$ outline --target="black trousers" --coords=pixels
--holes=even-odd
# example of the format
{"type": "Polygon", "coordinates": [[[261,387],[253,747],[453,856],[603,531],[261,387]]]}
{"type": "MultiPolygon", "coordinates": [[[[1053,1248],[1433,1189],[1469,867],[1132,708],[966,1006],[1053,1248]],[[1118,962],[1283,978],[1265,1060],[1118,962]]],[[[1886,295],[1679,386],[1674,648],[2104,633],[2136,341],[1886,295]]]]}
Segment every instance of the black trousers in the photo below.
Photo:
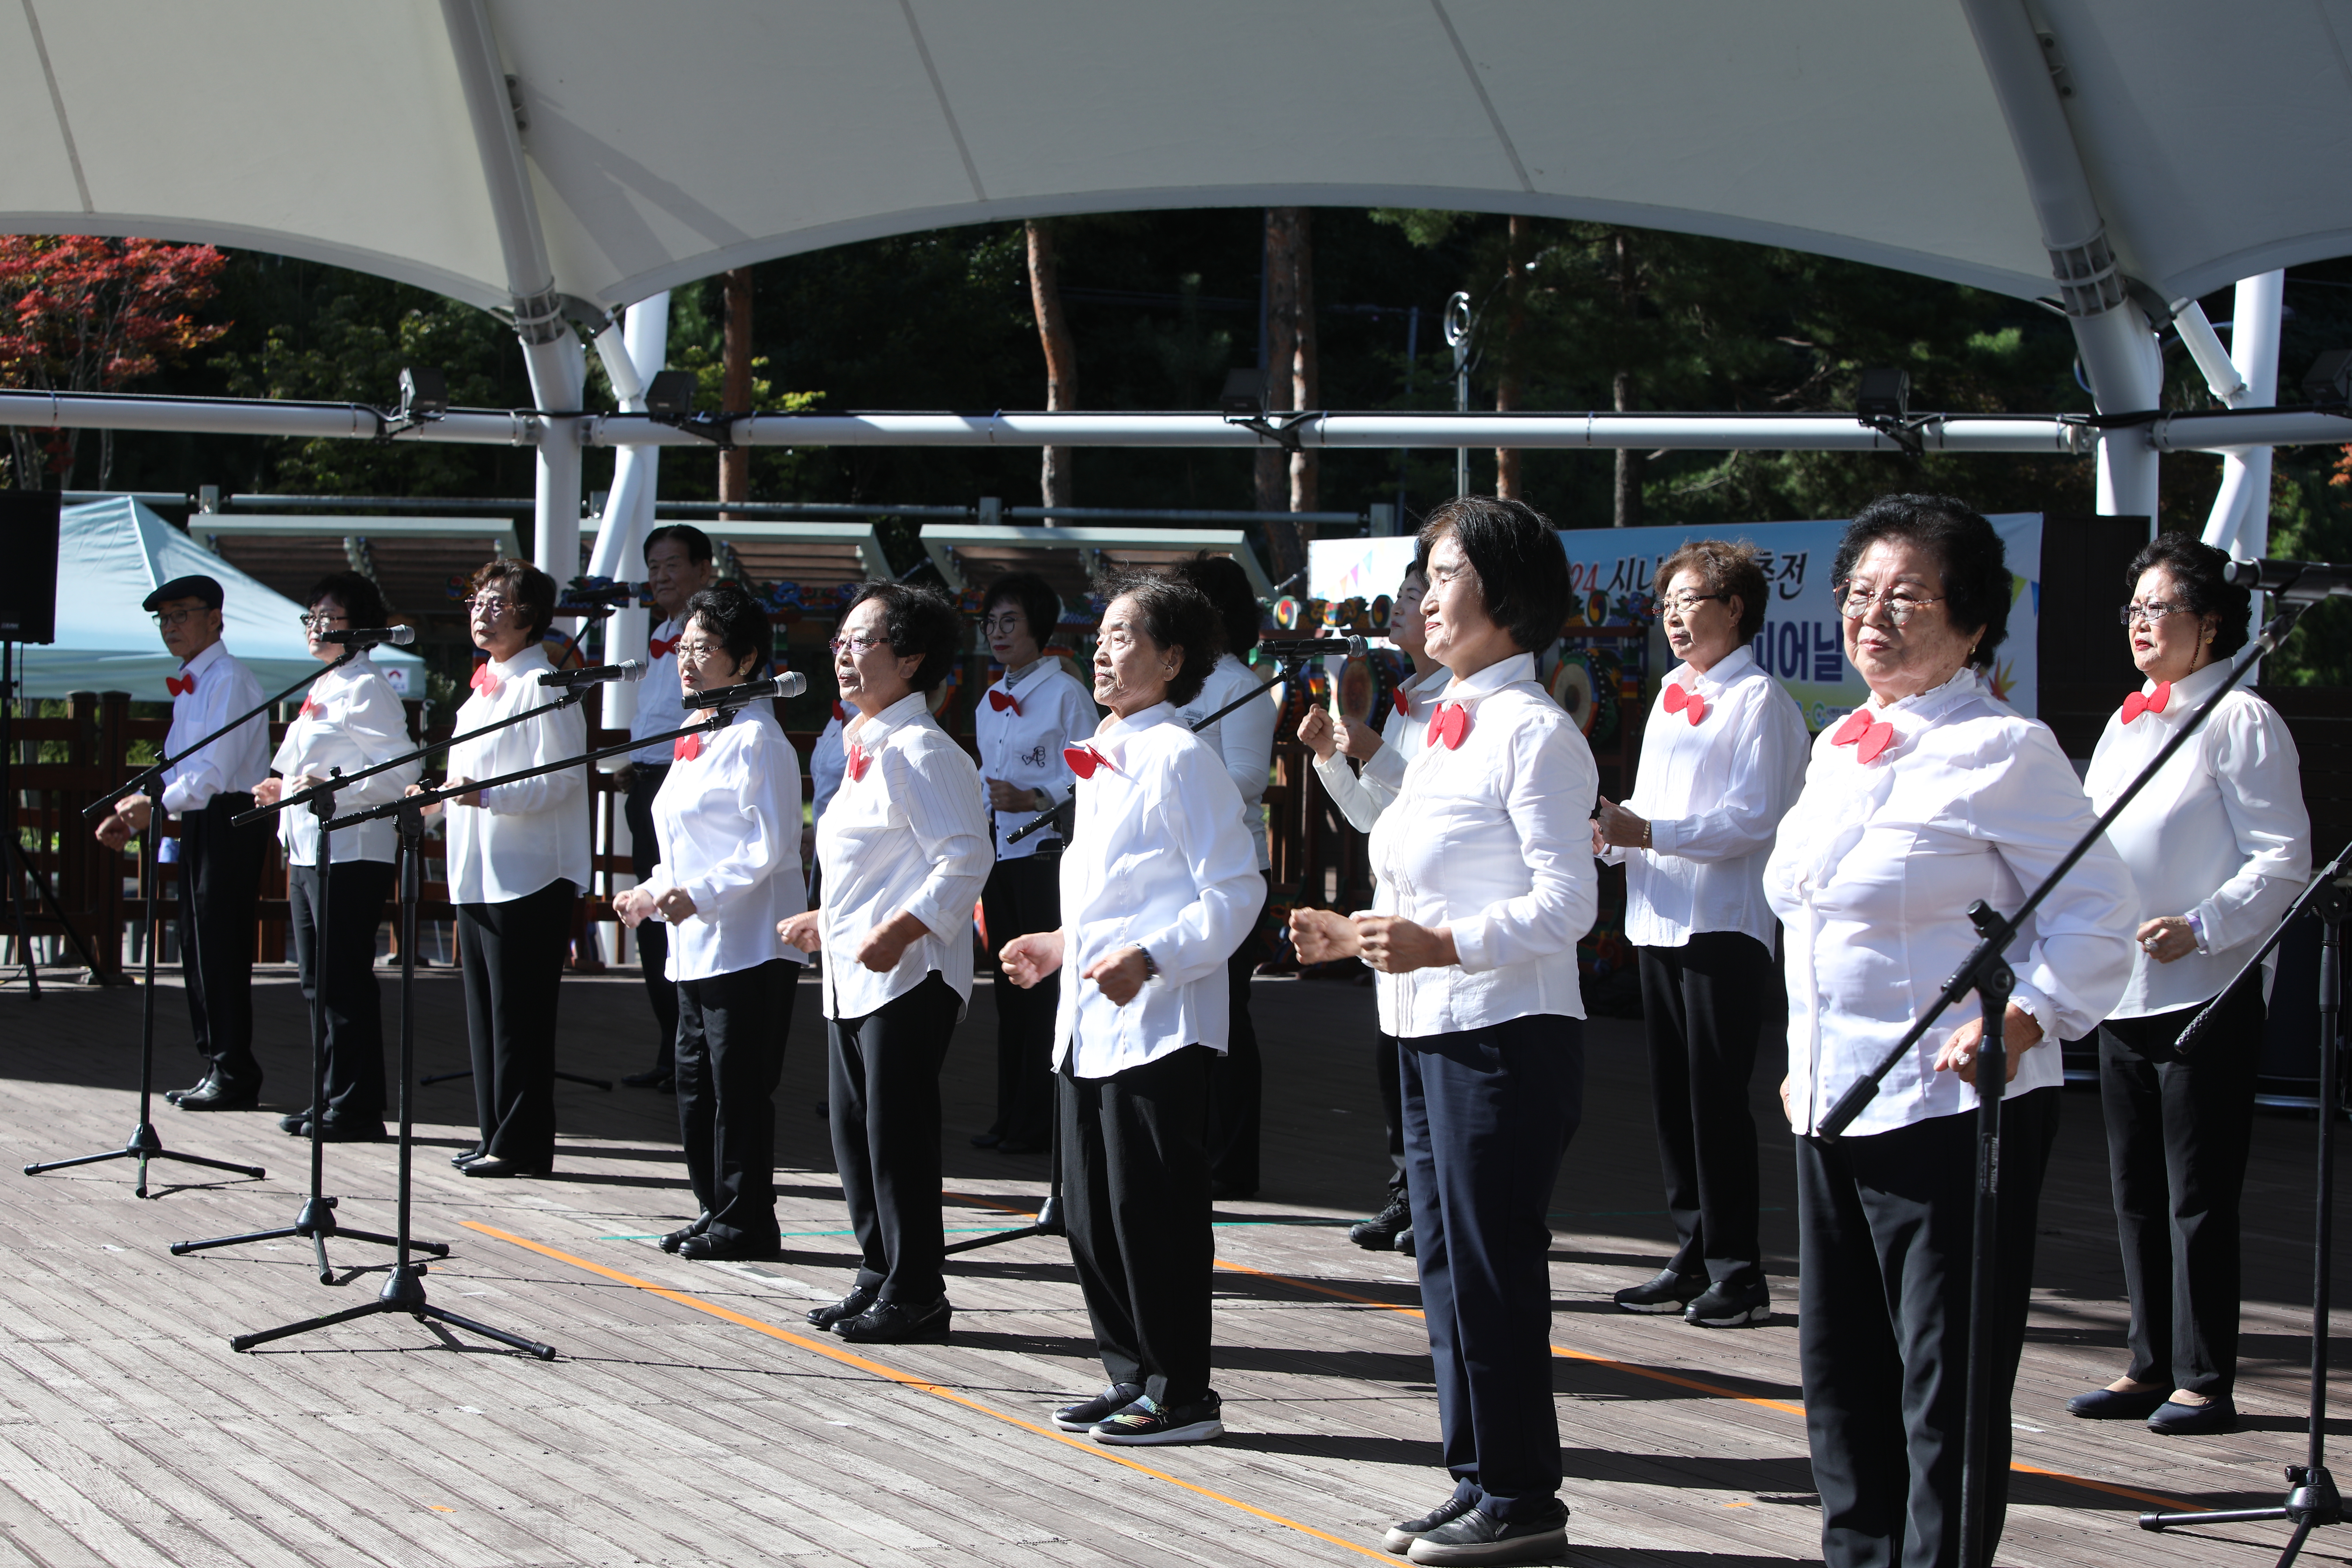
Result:
{"type": "MultiPolygon", "coordinates": [[[[1260,1154],[1263,1069],[1259,1044],[1250,1015],[1251,983],[1255,968],[1265,957],[1264,944],[1254,926],[1227,961],[1229,993],[1229,1031],[1227,1051],[1222,1058],[1212,1053],[1211,1077],[1212,1091],[1209,1149],[1213,1188],[1240,1194],[1255,1194],[1261,1184],[1260,1154]]],[[[1262,872],[1271,891],[1270,872],[1262,872]]]]}
{"type": "Polygon", "coordinates": [[[1445,1462],[1462,1495],[1501,1520],[1526,1517],[1548,1509],[1563,1474],[1551,1375],[1549,1208],[1566,1144],[1580,1121],[1583,1079],[1582,1022],[1560,1016],[1536,1015],[1479,1029],[1399,1039],[1403,1115],[1422,1302],[1432,1352],[1445,1462]]]}
{"type": "Polygon", "coordinates": [[[486,1153],[535,1167],[551,1163],[556,1131],[553,1090],[555,1031],[561,979],[569,942],[575,888],[562,879],[524,898],[496,903],[462,903],[457,906],[457,929],[468,1021],[472,1069],[481,1147],[486,1153]]]}
{"type": "Polygon", "coordinates": [[[1762,1282],[1759,1230],[1758,1141],[1748,1092],[1764,1018],[1783,984],[1769,948],[1743,932],[1694,932],[1683,947],[1637,949],[1653,1103],[1666,1201],[1679,1240],[1671,1266],[1680,1274],[1705,1273],[1713,1282],[1744,1287],[1762,1282]]]}
{"type": "Polygon", "coordinates": [[[918,985],[862,1017],[829,1021],[828,1108],[836,1165],[862,1258],[856,1287],[877,1290],[882,1300],[923,1307],[943,1297],[940,1072],[962,1005],[954,989],[934,970],[918,985]]]}
{"type": "Polygon", "coordinates": [[[259,1089],[263,1073],[252,1051],[253,1020],[251,992],[260,878],[270,834],[266,822],[236,828],[231,820],[255,805],[250,793],[222,793],[180,818],[177,900],[177,930],[184,984],[196,1050],[225,1089],[236,1095],[259,1089]]]}
{"type": "Polygon", "coordinates": [[[394,863],[352,859],[329,867],[323,889],[318,867],[291,867],[289,872],[289,911],[299,971],[306,1002],[320,992],[325,1023],[325,1101],[322,1119],[330,1125],[364,1130],[382,1126],[385,1103],[383,1047],[379,984],[375,971],[375,939],[394,879],[394,863]],[[320,940],[322,915],[326,941],[322,951],[320,940]]]}
{"type": "Polygon", "coordinates": [[[802,963],[778,958],[745,971],[677,983],[680,1023],[676,1044],[676,1086],[682,1144],[690,1184],[700,1206],[702,1228],[721,1239],[772,1246],[778,1238],[774,1188],[775,1119],[772,1097],[781,1075],[802,963]]]}
{"type": "Polygon", "coordinates": [[[1210,1393],[1213,1250],[1209,1170],[1204,1143],[1214,1052],[1196,1044],[1104,1079],[1080,1079],[1065,1070],[1059,1080],[1064,1214],[1074,1259],[1104,1369],[1112,1383],[1139,1384],[1153,1400],[1171,1406],[1197,1402],[1210,1393]]]}
{"type": "Polygon", "coordinates": [[[2099,1031],[2100,1079],[2113,1193],[2131,1310],[2129,1377],[2216,1397],[2233,1392],[2240,1321],[2240,1201],[2249,1155],[2254,1097],[2266,1013],[2259,984],[2240,986],[2188,1058],[2177,1056],[2171,1045],[2203,1004],[2149,1016],[2108,1020],[2099,1031]]]}
{"type": "Polygon", "coordinates": [[[1059,857],[1056,852],[996,862],[984,887],[982,903],[990,948],[989,965],[996,978],[992,992],[997,1016],[997,1110],[990,1131],[1009,1142],[1043,1144],[1049,1136],[1054,1110],[1054,1075],[1051,1063],[1059,986],[1058,971],[1025,992],[1003,977],[994,953],[1017,936],[1056,930],[1060,927],[1059,857]]]}
{"type": "MultiPolygon", "coordinates": [[[[656,1070],[672,1071],[680,1013],[677,984],[667,979],[667,926],[657,920],[647,920],[635,928],[641,975],[655,1020],[657,1037],[656,1070]]],[[[651,805],[668,772],[667,764],[634,764],[625,803],[625,812],[631,837],[633,873],[641,883],[660,859],[651,805]]]]}
{"type": "MultiPolygon", "coordinates": [[[[1958,1568],[1973,1245],[1976,1115],[1973,1110],[1825,1144],[1807,1137],[1795,1140],[1801,1232],[1800,1347],[1812,1468],[1823,1511],[1823,1558],[1828,1568],[1958,1568]]],[[[2003,1101],[1986,1534],[1980,1568],[1989,1568],[2003,1526],[2011,1444],[2009,1407],[2023,1342],[2040,1191],[2059,1124],[2061,1089],[2052,1085],[2003,1101]]]]}
{"type": "Polygon", "coordinates": [[[1391,1201],[1403,1201],[1409,1188],[1402,1115],[1400,1052],[1396,1037],[1379,1032],[1375,1037],[1375,1074],[1382,1103],[1384,1135],[1392,1169],[1386,1186],[1391,1201]]]}

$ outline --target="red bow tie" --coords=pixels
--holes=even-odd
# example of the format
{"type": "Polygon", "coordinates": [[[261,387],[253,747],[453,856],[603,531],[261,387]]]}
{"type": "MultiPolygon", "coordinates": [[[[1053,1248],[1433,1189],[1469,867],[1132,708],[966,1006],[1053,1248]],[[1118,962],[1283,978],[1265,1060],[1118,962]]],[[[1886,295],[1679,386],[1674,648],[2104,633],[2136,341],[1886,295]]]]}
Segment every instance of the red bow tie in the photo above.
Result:
{"type": "Polygon", "coordinates": [[[677,646],[682,636],[682,632],[668,638],[649,637],[648,649],[649,660],[658,660],[668,656],[677,646]]]}
{"type": "Polygon", "coordinates": [[[2158,682],[2151,694],[2134,692],[2126,696],[2121,707],[2121,721],[2127,725],[2133,722],[2144,712],[2163,712],[2167,708],[2171,689],[2171,682],[2158,682]]]}
{"type": "Polygon", "coordinates": [[[835,722],[846,722],[848,716],[847,710],[842,702],[836,700],[832,703],[832,716],[835,722]]]}
{"type": "Polygon", "coordinates": [[[1021,716],[1021,708],[1017,700],[1007,691],[992,689],[988,693],[988,700],[992,710],[1002,712],[1009,710],[1016,717],[1021,716]]]}
{"type": "Polygon", "coordinates": [[[312,717],[323,714],[323,708],[314,695],[306,697],[299,711],[299,717],[312,717]]]}
{"type": "Polygon", "coordinates": [[[1686,711],[1689,724],[1695,726],[1703,721],[1708,706],[1704,695],[1694,689],[1686,689],[1679,685],[1670,684],[1665,687],[1663,700],[1664,710],[1669,714],[1686,711]]]}
{"type": "Polygon", "coordinates": [[[1063,754],[1066,763],[1080,779],[1090,779],[1098,768],[1118,771],[1107,756],[1090,744],[1082,744],[1065,748],[1063,754]]]}
{"type": "Polygon", "coordinates": [[[697,759],[701,752],[701,740],[698,733],[677,738],[673,743],[674,761],[691,761],[697,759]]]}
{"type": "Polygon", "coordinates": [[[1410,717],[1411,703],[1402,687],[1392,688],[1391,698],[1396,713],[1401,717],[1410,717]]]}
{"type": "Polygon", "coordinates": [[[862,780],[868,769],[872,761],[872,755],[862,747],[855,742],[845,741],[847,776],[854,782],[862,780]]]}
{"type": "Polygon", "coordinates": [[[1470,714],[1464,705],[1441,703],[1430,724],[1426,739],[1429,745],[1443,744],[1449,750],[1457,750],[1470,730],[1470,714]]]}
{"type": "Polygon", "coordinates": [[[495,694],[501,685],[499,679],[492,672],[488,665],[485,663],[476,668],[468,682],[472,690],[486,695],[495,694]]]}
{"type": "Polygon", "coordinates": [[[167,689],[173,697],[183,695],[193,694],[196,687],[196,679],[193,674],[184,677],[177,676],[167,677],[167,689]]]}
{"type": "Polygon", "coordinates": [[[1832,744],[1840,746],[1856,744],[1856,759],[1863,763],[1872,763],[1892,744],[1895,737],[1891,721],[1872,720],[1866,710],[1857,708],[1832,736],[1832,744]]]}

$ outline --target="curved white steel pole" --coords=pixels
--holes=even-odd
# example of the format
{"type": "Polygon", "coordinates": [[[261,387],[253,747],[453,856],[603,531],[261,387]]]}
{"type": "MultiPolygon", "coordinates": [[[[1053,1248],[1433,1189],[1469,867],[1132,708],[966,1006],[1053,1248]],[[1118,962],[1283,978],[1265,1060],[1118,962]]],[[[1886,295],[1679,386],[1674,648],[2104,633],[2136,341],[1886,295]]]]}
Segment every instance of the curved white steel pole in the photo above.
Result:
{"type": "MultiPolygon", "coordinates": [[[[2243,404],[2249,406],[2275,406],[2284,288],[2283,269],[2240,280],[2234,293],[2230,364],[2245,386],[2243,404]]],[[[2224,454],[2221,482],[2202,536],[2206,543],[2248,559],[2267,553],[2273,449],[2265,445],[2224,454]]]]}
{"type": "MultiPolygon", "coordinates": [[[[657,489],[661,449],[657,445],[623,447],[616,454],[614,481],[590,562],[589,574],[637,583],[645,577],[643,541],[651,525],[657,489]]],[[[617,359],[636,382],[637,393],[624,403],[625,412],[643,411],[642,387],[666,365],[670,297],[666,290],[627,309],[618,342],[606,351],[607,364],[617,359]]],[[[639,657],[649,630],[649,612],[633,605],[619,609],[606,624],[607,660],[639,657]]],[[[615,683],[605,695],[605,723],[625,728],[634,716],[637,689],[632,682],[615,683]]]]}

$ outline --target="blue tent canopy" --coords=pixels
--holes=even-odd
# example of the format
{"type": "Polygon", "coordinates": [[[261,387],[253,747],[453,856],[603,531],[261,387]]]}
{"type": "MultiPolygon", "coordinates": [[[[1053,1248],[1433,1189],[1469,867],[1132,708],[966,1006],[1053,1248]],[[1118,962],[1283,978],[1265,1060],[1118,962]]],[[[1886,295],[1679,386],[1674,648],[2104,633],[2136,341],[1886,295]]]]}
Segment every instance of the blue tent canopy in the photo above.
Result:
{"type": "MultiPolygon", "coordinates": [[[[226,593],[224,640],[229,652],[248,665],[266,691],[275,691],[318,668],[298,620],[304,609],[209,551],[137,501],[126,497],[64,510],[58,568],[56,642],[20,647],[18,669],[27,697],[56,699],[76,691],[125,690],[140,700],[169,701],[164,680],[179,668],[141,603],[154,588],[179,576],[202,573],[221,583],[226,593]]],[[[380,647],[371,657],[403,694],[424,694],[424,665],[415,656],[380,647]]]]}

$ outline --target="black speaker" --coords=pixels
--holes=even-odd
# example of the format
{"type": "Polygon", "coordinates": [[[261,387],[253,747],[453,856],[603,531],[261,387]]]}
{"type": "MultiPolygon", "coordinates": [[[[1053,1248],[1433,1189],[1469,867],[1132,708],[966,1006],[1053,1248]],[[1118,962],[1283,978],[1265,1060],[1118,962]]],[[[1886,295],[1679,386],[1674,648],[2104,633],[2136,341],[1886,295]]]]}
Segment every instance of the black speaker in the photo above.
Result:
{"type": "Polygon", "coordinates": [[[0,641],[47,645],[55,642],[55,613],[60,532],[61,492],[0,490],[0,641]]]}

